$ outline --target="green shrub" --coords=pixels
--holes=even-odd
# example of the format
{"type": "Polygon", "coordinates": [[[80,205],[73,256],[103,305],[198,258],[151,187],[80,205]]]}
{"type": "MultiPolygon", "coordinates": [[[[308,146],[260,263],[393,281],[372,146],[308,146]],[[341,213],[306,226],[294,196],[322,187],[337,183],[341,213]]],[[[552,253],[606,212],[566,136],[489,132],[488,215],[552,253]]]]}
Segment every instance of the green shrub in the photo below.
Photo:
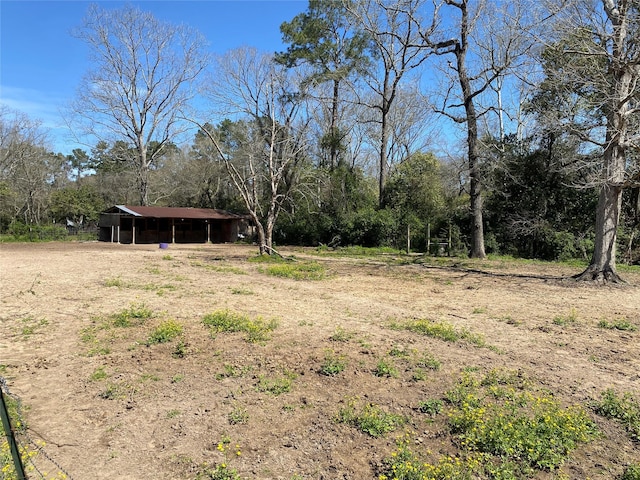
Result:
{"type": "Polygon", "coordinates": [[[398,222],[392,210],[388,209],[381,210],[371,207],[352,212],[345,216],[341,229],[342,244],[347,245],[356,245],[368,247],[391,246],[395,244],[398,228],[398,222]]]}
{"type": "Polygon", "coordinates": [[[23,223],[15,222],[9,226],[8,234],[12,236],[14,241],[27,242],[57,241],[66,239],[68,237],[68,233],[65,227],[61,225],[28,225],[23,223]]]}

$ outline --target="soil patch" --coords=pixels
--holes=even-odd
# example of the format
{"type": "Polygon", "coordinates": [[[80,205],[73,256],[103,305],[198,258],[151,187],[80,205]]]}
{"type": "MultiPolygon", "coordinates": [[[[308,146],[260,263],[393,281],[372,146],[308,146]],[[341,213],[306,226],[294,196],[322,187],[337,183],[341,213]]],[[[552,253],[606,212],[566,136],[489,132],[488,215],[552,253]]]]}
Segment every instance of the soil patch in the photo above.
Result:
{"type": "MultiPolygon", "coordinates": [[[[607,388],[638,394],[640,387],[640,332],[601,327],[623,319],[640,328],[640,272],[622,274],[629,284],[622,287],[593,287],[562,280],[578,272],[553,264],[487,261],[479,263],[390,256],[368,257],[317,256],[312,250],[282,248],[282,254],[320,263],[328,274],[323,280],[299,280],[268,275],[263,264],[249,261],[256,253],[255,247],[236,245],[171,245],[167,250],[153,246],[89,243],[1,244],[0,373],[25,406],[30,435],[46,443],[45,451],[75,479],[107,479],[196,478],[206,466],[228,463],[247,479],[376,479],[382,462],[396,447],[396,436],[408,430],[415,448],[436,456],[455,452],[445,414],[431,418],[416,409],[425,399],[442,399],[464,372],[515,371],[551,392],[562,404],[588,406],[607,388]],[[404,428],[376,438],[335,419],[349,403],[372,404],[409,419],[404,428]],[[202,320],[207,314],[226,310],[242,314],[256,324],[278,323],[262,342],[249,343],[246,332],[212,334],[202,320]],[[482,337],[483,346],[466,341],[451,342],[392,326],[415,319],[429,319],[482,337]],[[150,342],[150,334],[168,322],[182,326],[182,334],[164,343],[150,342]],[[345,369],[334,375],[322,374],[327,359],[341,360],[345,369]],[[419,363],[421,356],[437,362],[437,369],[419,363]],[[392,369],[389,376],[379,371],[381,359],[392,369]]],[[[617,424],[589,412],[604,434],[575,451],[561,469],[568,478],[615,478],[628,463],[640,461],[640,449],[617,424]]],[[[556,478],[556,472],[541,473],[536,478],[556,478]]]]}

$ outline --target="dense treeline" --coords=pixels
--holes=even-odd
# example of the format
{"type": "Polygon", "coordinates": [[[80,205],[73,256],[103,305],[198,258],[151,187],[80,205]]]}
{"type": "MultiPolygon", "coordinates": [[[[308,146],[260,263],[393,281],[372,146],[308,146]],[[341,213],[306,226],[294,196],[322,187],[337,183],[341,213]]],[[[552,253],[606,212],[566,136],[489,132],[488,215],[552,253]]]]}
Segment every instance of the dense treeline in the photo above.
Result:
{"type": "MultiPolygon", "coordinates": [[[[78,99],[77,127],[94,146],[65,155],[52,153],[46,149],[46,133],[35,120],[4,108],[0,114],[0,231],[16,234],[42,226],[95,223],[101,210],[117,203],[216,208],[249,213],[258,227],[258,244],[268,249],[275,244],[387,246],[424,252],[445,242],[453,253],[483,257],[485,252],[551,260],[577,258],[600,262],[612,221],[616,222],[617,261],[636,262],[640,256],[638,238],[640,219],[636,142],[639,65],[636,47],[620,39],[615,26],[624,21],[631,39],[640,26],[636,3],[578,0],[557,6],[562,28],[523,2],[447,1],[437,7],[418,0],[340,2],[311,0],[306,11],[280,26],[287,50],[268,55],[246,47],[211,60],[194,33],[182,31],[183,63],[172,53],[166,66],[160,48],[147,71],[164,73],[170,94],[152,94],[164,77],[145,85],[134,68],[129,79],[123,72],[137,60],[118,57],[123,65],[102,65],[98,72],[119,71],[117,78],[84,79],[116,86],[99,98],[86,91],[78,99]],[[207,115],[197,115],[187,108],[195,98],[177,92],[200,85],[198,101],[209,106],[207,115]],[[600,55],[595,34],[612,42],[600,55]],[[597,15],[614,26],[598,33],[597,15]],[[111,110],[99,106],[112,91],[111,110]],[[617,90],[620,80],[633,83],[623,92],[617,90]],[[588,2],[590,17],[577,7],[588,2]],[[165,102],[153,109],[157,97],[165,102]],[[606,54],[617,62],[614,70],[606,54]]],[[[170,43],[177,32],[156,28],[150,32],[151,15],[129,7],[112,13],[92,9],[79,37],[88,42],[112,24],[129,31],[126,37],[99,36],[105,47],[126,51],[122,38],[143,38],[145,42],[170,43]]],[[[599,271],[611,269],[608,259],[599,271]]]]}
{"type": "MultiPolygon", "coordinates": [[[[294,193],[274,232],[274,241],[279,244],[388,246],[405,250],[409,231],[412,251],[426,252],[429,231],[432,242],[448,242],[450,236],[455,254],[465,254],[469,245],[469,210],[464,175],[454,163],[444,162],[431,153],[416,153],[398,165],[390,175],[380,209],[376,178],[359,166],[342,164],[331,170],[309,160],[305,174],[305,185],[294,193]]],[[[488,166],[485,212],[488,252],[543,259],[589,258],[593,247],[593,217],[597,196],[593,189],[581,188],[577,174],[557,162],[567,158],[571,147],[548,140],[543,146],[530,141],[520,142],[509,136],[501,145],[500,164],[488,166]]],[[[95,223],[101,211],[115,204],[136,204],[138,192],[134,172],[125,160],[127,147],[120,142],[110,146],[101,143],[89,153],[78,151],[67,157],[37,149],[38,156],[24,155],[0,185],[0,219],[3,233],[23,234],[27,227],[58,225],[65,227],[67,219],[78,225],[95,223]]],[[[191,145],[182,149],[172,146],[161,158],[152,173],[152,191],[156,192],[155,205],[187,206],[245,211],[244,204],[221,162],[214,157],[202,133],[198,131],[191,145]]],[[[625,222],[621,227],[621,242],[627,242],[621,254],[633,260],[633,237],[637,227],[637,192],[631,190],[625,198],[625,222]]]]}

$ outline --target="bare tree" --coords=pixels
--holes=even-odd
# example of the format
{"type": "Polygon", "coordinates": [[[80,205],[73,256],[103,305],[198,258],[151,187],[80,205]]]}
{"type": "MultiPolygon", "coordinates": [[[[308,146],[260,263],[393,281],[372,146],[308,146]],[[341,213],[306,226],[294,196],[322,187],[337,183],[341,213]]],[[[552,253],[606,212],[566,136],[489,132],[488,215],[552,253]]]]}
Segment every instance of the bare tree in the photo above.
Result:
{"type": "Polygon", "coordinates": [[[10,175],[12,171],[19,163],[21,158],[26,154],[25,147],[41,146],[45,145],[47,140],[46,133],[41,126],[41,122],[31,119],[24,113],[11,109],[4,105],[0,105],[0,181],[10,175]]]}
{"type": "Polygon", "coordinates": [[[204,50],[205,41],[199,33],[183,25],[174,25],[160,21],[151,14],[130,6],[117,10],[104,10],[94,4],[89,9],[82,26],[74,34],[89,45],[94,68],[86,74],[78,90],[76,102],[72,105],[73,125],[81,136],[106,141],[123,140],[132,147],[135,154],[131,161],[135,167],[141,205],[149,204],[149,175],[154,162],[162,154],[164,146],[182,132],[184,125],[180,123],[179,111],[184,111],[195,92],[193,83],[208,63],[208,57],[204,50]],[[151,152],[148,145],[154,141],[156,146],[151,152]]]}
{"type": "Polygon", "coordinates": [[[272,239],[274,227],[281,212],[292,200],[294,191],[302,184],[301,180],[307,161],[306,131],[308,127],[307,110],[304,104],[305,97],[301,92],[302,78],[295,78],[295,72],[275,63],[272,55],[260,54],[254,49],[245,48],[231,51],[217,62],[214,76],[208,87],[208,97],[218,109],[218,113],[234,119],[225,121],[214,132],[201,126],[201,131],[211,140],[233,183],[243,200],[256,228],[260,253],[272,254],[273,250],[272,239]]]}
{"type": "Polygon", "coordinates": [[[427,56],[427,50],[420,43],[420,26],[415,24],[412,19],[422,4],[422,0],[396,0],[392,2],[381,0],[358,0],[347,4],[349,13],[355,17],[360,28],[367,33],[373,43],[374,54],[379,62],[379,68],[373,67],[366,81],[373,92],[375,101],[370,103],[365,100],[365,104],[377,112],[376,122],[379,126],[378,143],[379,147],[378,164],[379,196],[381,202],[389,168],[389,157],[392,109],[397,98],[403,77],[407,76],[411,71],[423,63],[427,56]]]}
{"type": "MultiPolygon", "coordinates": [[[[445,86],[442,102],[436,110],[459,124],[465,124],[468,162],[470,206],[472,219],[471,226],[471,258],[485,258],[483,215],[483,188],[479,139],[479,119],[490,111],[496,110],[495,106],[483,107],[481,99],[490,89],[501,92],[500,84],[508,74],[520,65],[520,60],[526,57],[532,45],[527,39],[522,21],[525,13],[521,3],[499,5],[481,0],[472,6],[470,0],[445,0],[435,11],[440,13],[440,7],[448,7],[459,14],[455,29],[451,33],[444,31],[436,32],[432,26],[422,32],[422,41],[438,55],[452,55],[455,61],[447,63],[449,83],[445,86]]],[[[499,103],[498,112],[502,135],[503,111],[499,103]]]]}
{"type": "Polygon", "coordinates": [[[555,43],[549,45],[546,51],[547,59],[556,56],[556,67],[549,63],[545,82],[556,94],[555,106],[557,123],[565,129],[596,149],[591,156],[585,156],[582,168],[592,173],[591,184],[599,189],[599,199],[596,212],[594,252],[589,267],[577,279],[604,283],[621,281],[616,269],[616,242],[621,210],[623,189],[640,185],[636,153],[640,147],[640,135],[637,130],[640,115],[640,49],[637,42],[640,32],[640,5],[635,0],[576,0],[572,2],[552,3],[551,7],[558,20],[553,31],[555,43]]]}
{"type": "Polygon", "coordinates": [[[40,122],[30,119],[27,115],[2,106],[0,110],[0,186],[2,201],[2,213],[8,218],[20,218],[27,224],[38,224],[46,218],[50,191],[54,187],[67,182],[65,164],[67,159],[49,152],[46,147],[46,131],[41,128],[40,122]]]}

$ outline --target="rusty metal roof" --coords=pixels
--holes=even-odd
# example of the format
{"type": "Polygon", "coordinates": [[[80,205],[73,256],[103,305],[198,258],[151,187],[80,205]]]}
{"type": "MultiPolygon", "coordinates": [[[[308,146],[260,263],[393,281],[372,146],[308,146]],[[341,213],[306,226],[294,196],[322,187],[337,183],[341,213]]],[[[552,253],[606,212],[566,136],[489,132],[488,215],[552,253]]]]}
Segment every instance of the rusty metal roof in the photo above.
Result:
{"type": "Polygon", "coordinates": [[[222,210],[216,209],[209,209],[185,207],[161,207],[116,205],[109,211],[115,213],[122,212],[136,217],[159,218],[199,219],[204,220],[209,219],[222,220],[241,219],[246,217],[222,210]]]}

